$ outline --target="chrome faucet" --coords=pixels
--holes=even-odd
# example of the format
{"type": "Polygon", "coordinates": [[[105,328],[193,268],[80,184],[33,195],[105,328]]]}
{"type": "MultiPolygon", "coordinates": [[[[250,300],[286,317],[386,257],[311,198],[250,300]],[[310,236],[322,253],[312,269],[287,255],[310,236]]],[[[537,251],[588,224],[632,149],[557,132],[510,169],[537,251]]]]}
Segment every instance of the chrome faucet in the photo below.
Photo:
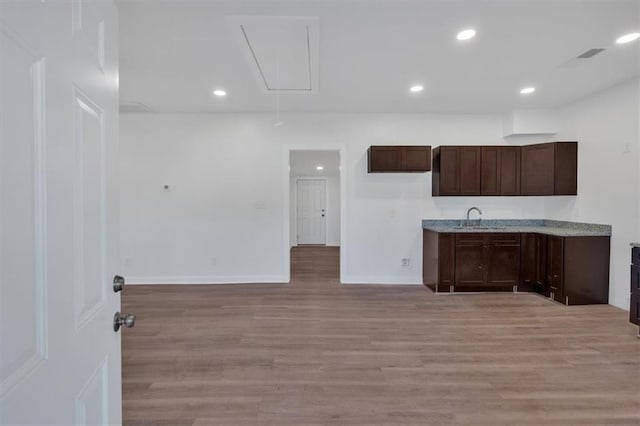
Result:
{"type": "Polygon", "coordinates": [[[466,218],[467,224],[469,224],[470,218],[470,214],[472,210],[476,210],[479,214],[478,222],[480,222],[481,221],[482,211],[478,208],[474,206],[474,207],[469,208],[466,213],[466,218]]]}

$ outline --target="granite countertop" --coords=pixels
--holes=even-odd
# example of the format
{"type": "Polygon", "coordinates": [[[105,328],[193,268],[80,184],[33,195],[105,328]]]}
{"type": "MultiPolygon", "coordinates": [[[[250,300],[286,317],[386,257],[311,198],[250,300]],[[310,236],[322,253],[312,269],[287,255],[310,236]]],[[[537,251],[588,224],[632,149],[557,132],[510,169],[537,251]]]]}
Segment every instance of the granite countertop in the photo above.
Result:
{"type": "Polygon", "coordinates": [[[551,235],[567,237],[576,236],[611,236],[611,226],[607,225],[540,219],[528,219],[524,220],[514,219],[505,220],[493,219],[471,220],[467,222],[466,220],[436,220],[426,219],[422,221],[423,229],[444,233],[457,233],[480,232],[503,233],[517,232],[518,233],[541,233],[551,235]]]}

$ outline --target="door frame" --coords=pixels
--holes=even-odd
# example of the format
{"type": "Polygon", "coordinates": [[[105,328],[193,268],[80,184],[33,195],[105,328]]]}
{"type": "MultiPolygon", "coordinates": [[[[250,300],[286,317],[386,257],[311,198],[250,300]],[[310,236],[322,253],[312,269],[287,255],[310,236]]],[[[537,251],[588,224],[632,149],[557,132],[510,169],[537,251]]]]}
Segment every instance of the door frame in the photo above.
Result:
{"type": "MultiPolygon", "coordinates": [[[[346,219],[347,197],[346,198],[347,187],[346,148],[342,145],[324,145],[320,146],[302,145],[291,144],[283,146],[282,186],[284,195],[283,200],[283,238],[282,242],[283,258],[283,274],[286,282],[290,282],[291,274],[290,270],[291,258],[291,237],[290,233],[291,221],[291,201],[290,151],[337,151],[339,155],[340,199],[340,243],[339,250],[340,264],[339,281],[342,285],[344,279],[347,260],[347,224],[346,219]]],[[[327,229],[325,225],[325,234],[327,229]]]]}
{"type": "MultiPolygon", "coordinates": [[[[298,229],[298,196],[298,185],[300,181],[304,181],[313,180],[323,181],[324,185],[324,207],[325,211],[324,240],[324,245],[327,246],[327,236],[328,232],[327,219],[326,221],[327,215],[328,185],[327,186],[328,178],[326,177],[301,176],[295,178],[295,189],[296,189],[293,193],[293,203],[292,203],[295,208],[295,214],[292,219],[294,225],[297,233],[298,229]]],[[[296,238],[296,246],[299,246],[298,238],[296,238]]]]}

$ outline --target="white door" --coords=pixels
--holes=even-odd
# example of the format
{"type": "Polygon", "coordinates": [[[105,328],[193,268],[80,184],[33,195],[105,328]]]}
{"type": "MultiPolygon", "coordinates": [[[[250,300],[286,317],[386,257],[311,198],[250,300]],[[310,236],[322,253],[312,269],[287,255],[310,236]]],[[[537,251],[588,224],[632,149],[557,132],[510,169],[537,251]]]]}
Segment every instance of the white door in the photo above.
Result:
{"type": "Polygon", "coordinates": [[[326,209],[325,204],[326,197],[325,188],[325,181],[316,179],[297,180],[297,230],[298,236],[297,240],[298,244],[325,244],[326,209]]]}
{"type": "Polygon", "coordinates": [[[114,313],[120,309],[120,295],[113,292],[112,281],[117,269],[117,207],[115,182],[118,130],[118,36],[116,7],[110,0],[0,0],[0,11],[0,362],[0,424],[121,424],[121,376],[120,334],[113,330],[114,313]]]}

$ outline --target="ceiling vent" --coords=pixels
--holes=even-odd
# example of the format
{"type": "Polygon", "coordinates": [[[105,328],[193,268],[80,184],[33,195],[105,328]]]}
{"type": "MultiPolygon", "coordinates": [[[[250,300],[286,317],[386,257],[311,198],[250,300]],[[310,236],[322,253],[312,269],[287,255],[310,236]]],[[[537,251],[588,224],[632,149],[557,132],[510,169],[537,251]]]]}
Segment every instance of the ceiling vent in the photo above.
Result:
{"type": "Polygon", "coordinates": [[[119,111],[122,113],[148,113],[152,112],[151,108],[144,104],[139,102],[131,102],[127,103],[119,105],[119,111]]]}
{"type": "Polygon", "coordinates": [[[284,17],[270,16],[228,16],[227,19],[251,70],[261,90],[267,93],[293,93],[308,94],[317,93],[318,87],[319,61],[319,30],[317,17],[310,17],[288,16],[284,17]]]}
{"type": "Polygon", "coordinates": [[[593,48],[586,51],[577,57],[579,59],[588,59],[593,57],[601,53],[606,49],[603,48],[593,48]]]}
{"type": "Polygon", "coordinates": [[[593,48],[584,52],[576,57],[572,58],[565,62],[559,65],[558,68],[563,69],[569,69],[576,68],[583,65],[585,65],[589,62],[584,60],[591,59],[605,51],[607,49],[601,48],[593,48]]]}

